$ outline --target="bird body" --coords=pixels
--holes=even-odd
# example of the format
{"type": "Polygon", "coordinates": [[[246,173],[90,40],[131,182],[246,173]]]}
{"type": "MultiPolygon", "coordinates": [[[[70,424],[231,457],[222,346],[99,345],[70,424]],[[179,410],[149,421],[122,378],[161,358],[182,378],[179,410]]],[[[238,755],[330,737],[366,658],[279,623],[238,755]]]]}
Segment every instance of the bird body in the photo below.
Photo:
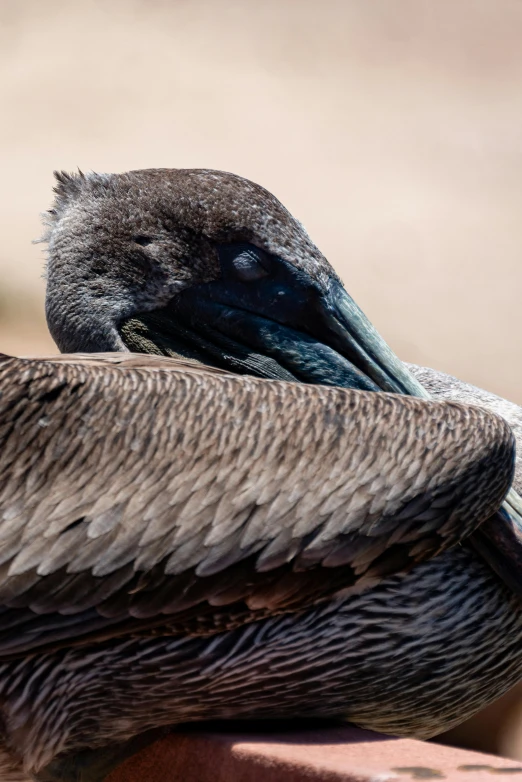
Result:
{"type": "Polygon", "coordinates": [[[511,504],[499,509],[514,476],[514,438],[503,418],[483,408],[499,403],[429,371],[403,367],[365,318],[299,225],[269,193],[236,177],[215,172],[156,172],[59,179],[58,201],[50,218],[47,314],[51,331],[62,350],[87,350],[90,354],[0,360],[0,611],[0,702],[6,763],[19,764],[42,780],[103,778],[80,768],[84,751],[128,742],[141,733],[182,722],[239,718],[335,717],[393,734],[429,737],[458,723],[522,678],[522,617],[517,516],[511,504]],[[426,399],[450,387],[458,402],[426,399]]]}
{"type": "Polygon", "coordinates": [[[472,552],[458,547],[420,565],[406,575],[389,576],[371,590],[346,598],[333,599],[299,614],[276,616],[209,637],[183,635],[128,639],[35,656],[0,667],[8,718],[21,731],[11,730],[10,741],[34,770],[56,757],[48,778],[64,779],[60,753],[74,753],[90,748],[123,743],[140,733],[163,726],[203,720],[311,718],[338,718],[386,733],[427,738],[458,723],[504,693],[521,678],[522,612],[519,602],[472,552]]]}

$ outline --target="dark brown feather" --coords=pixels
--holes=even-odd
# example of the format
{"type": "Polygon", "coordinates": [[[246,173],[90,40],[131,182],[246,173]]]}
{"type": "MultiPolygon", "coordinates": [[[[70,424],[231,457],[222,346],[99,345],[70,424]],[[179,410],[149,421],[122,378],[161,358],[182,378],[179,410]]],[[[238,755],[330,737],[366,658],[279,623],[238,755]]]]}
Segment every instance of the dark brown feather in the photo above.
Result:
{"type": "Polygon", "coordinates": [[[0,363],[0,419],[2,423],[0,493],[0,538],[5,556],[0,573],[0,603],[4,606],[0,654],[22,653],[35,648],[75,644],[112,634],[142,634],[161,627],[171,632],[209,633],[283,611],[296,611],[349,587],[362,588],[460,542],[499,507],[513,475],[513,438],[507,425],[497,416],[475,408],[395,396],[236,377],[184,361],[142,355],[74,356],[29,360],[4,357],[0,363]]]}

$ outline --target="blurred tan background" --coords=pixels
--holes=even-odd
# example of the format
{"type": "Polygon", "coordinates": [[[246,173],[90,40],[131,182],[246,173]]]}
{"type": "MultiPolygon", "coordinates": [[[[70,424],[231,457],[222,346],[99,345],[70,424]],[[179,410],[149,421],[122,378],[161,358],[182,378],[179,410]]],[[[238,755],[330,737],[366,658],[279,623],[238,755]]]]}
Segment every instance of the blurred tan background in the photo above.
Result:
{"type": "MultiPolygon", "coordinates": [[[[0,0],[0,132],[2,227],[0,250],[0,351],[23,354],[53,351],[43,318],[43,249],[30,243],[41,233],[38,214],[51,204],[52,169],[114,171],[145,167],[210,167],[234,171],[267,186],[292,210],[343,277],[348,289],[403,359],[442,369],[522,403],[522,306],[522,2],[516,0],[183,0],[0,0]]],[[[522,709],[519,696],[510,695],[478,729],[476,723],[453,739],[522,757],[522,709]]]]}
{"type": "Polygon", "coordinates": [[[343,276],[346,285],[403,359],[438,367],[522,402],[522,363],[519,359],[522,324],[520,297],[522,241],[522,3],[518,0],[211,0],[45,0],[1,0],[0,68],[2,241],[0,247],[0,348],[8,352],[49,350],[42,314],[42,246],[30,245],[40,232],[38,213],[50,206],[53,168],[113,171],[144,167],[213,167],[237,172],[269,187],[305,224],[312,237],[343,276]]]}

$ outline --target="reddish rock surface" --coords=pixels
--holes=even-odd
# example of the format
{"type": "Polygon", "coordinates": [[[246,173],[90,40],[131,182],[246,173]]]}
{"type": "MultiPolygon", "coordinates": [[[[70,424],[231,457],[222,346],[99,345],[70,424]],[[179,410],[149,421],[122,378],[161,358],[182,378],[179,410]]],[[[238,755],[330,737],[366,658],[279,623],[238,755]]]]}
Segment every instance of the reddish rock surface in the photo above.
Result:
{"type": "Polygon", "coordinates": [[[445,780],[453,782],[471,782],[503,778],[522,781],[522,763],[484,754],[431,743],[389,737],[353,728],[347,727],[279,734],[199,733],[173,734],[150,746],[124,763],[108,777],[107,782],[408,782],[414,780],[445,780]]]}

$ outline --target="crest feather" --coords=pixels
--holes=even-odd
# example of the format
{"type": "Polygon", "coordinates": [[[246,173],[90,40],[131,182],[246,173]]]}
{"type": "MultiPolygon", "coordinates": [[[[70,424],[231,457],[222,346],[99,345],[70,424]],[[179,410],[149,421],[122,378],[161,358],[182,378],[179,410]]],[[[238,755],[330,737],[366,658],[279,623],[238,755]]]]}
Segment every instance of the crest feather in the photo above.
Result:
{"type": "MultiPolygon", "coordinates": [[[[87,179],[84,174],[79,168],[77,173],[71,173],[64,171],[54,171],[53,174],[56,180],[56,184],[53,189],[56,196],[56,201],[66,201],[78,195],[87,179]]],[[[55,207],[59,204],[55,203],[55,207]]]]}
{"type": "Polygon", "coordinates": [[[57,171],[53,172],[56,183],[53,189],[55,196],[53,206],[41,215],[44,228],[44,235],[34,243],[48,242],[55,226],[64,213],[79,197],[83,193],[87,191],[97,191],[107,188],[111,179],[111,175],[91,173],[86,174],[79,168],[77,172],[57,171]]]}

